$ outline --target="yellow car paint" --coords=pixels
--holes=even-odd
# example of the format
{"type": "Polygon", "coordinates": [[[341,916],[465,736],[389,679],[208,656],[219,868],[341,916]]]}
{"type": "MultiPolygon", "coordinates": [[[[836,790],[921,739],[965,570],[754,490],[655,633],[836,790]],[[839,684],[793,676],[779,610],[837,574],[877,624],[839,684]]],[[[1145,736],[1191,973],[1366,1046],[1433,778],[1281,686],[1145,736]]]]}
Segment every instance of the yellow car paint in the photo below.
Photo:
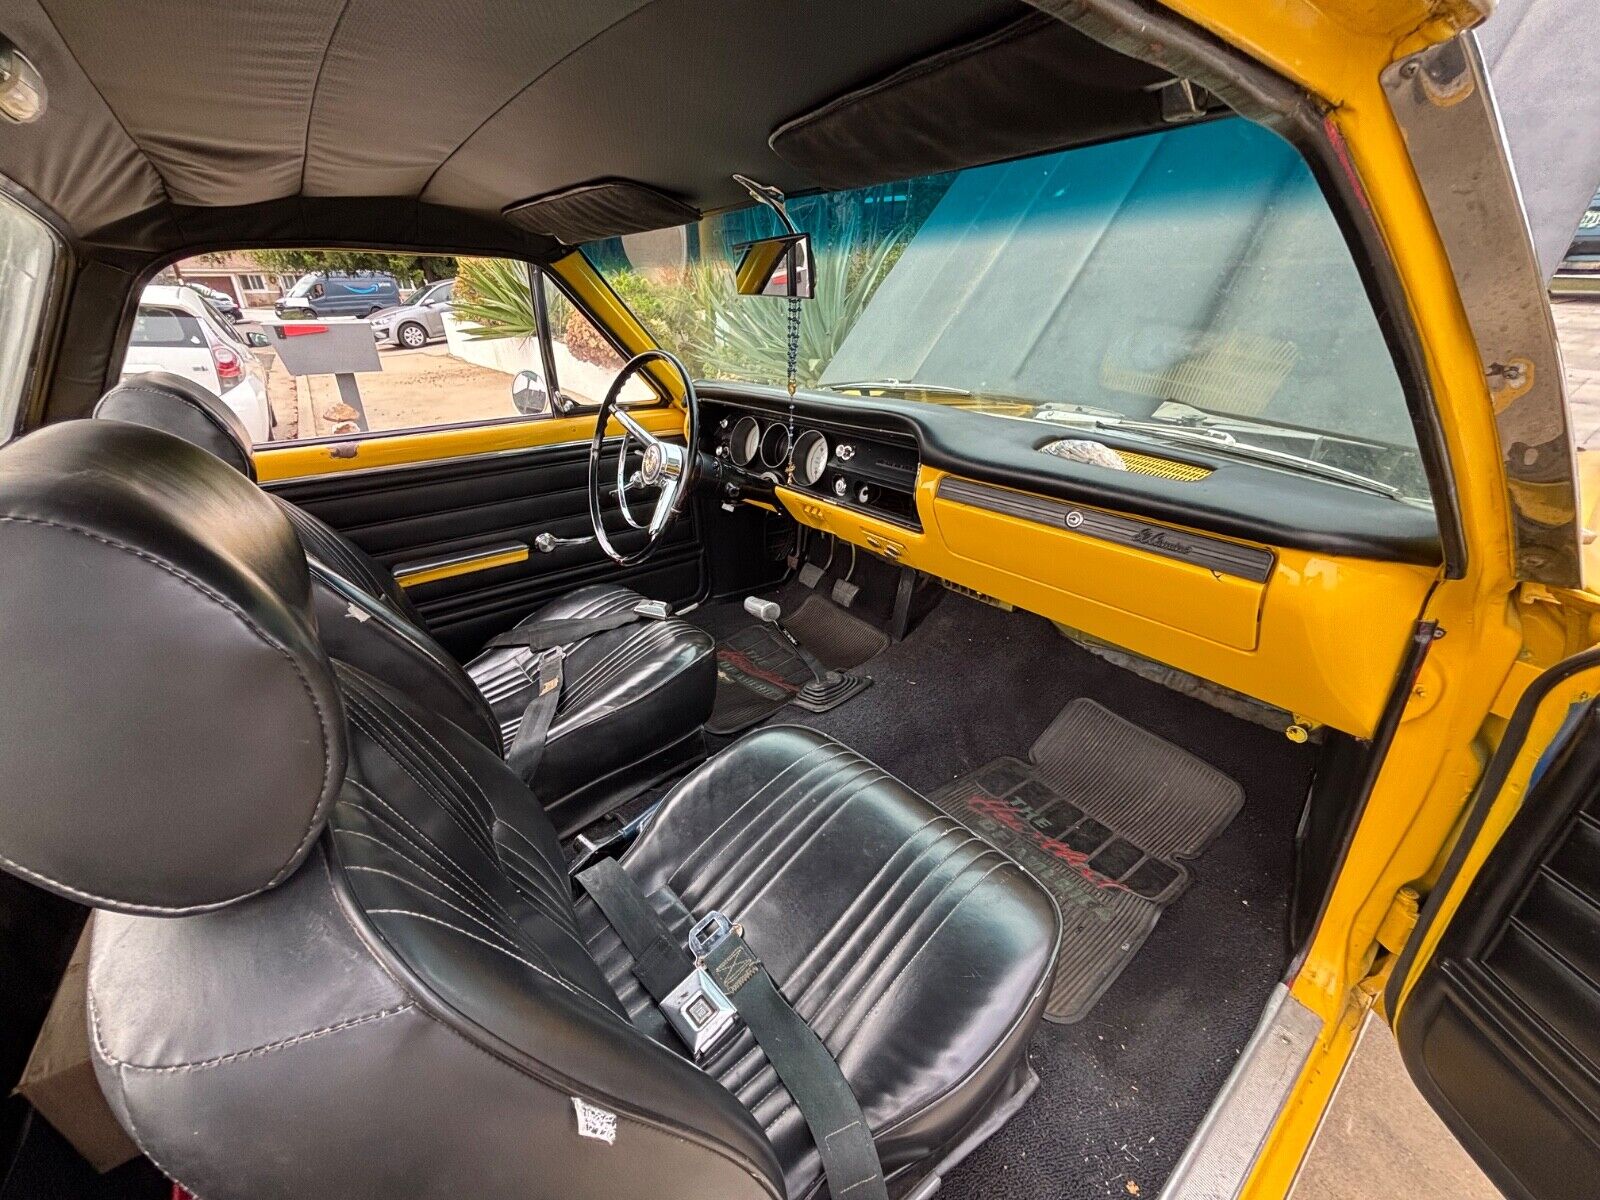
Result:
{"type": "MultiPolygon", "coordinates": [[[[342,472],[397,467],[539,447],[590,441],[596,423],[592,413],[553,418],[516,418],[491,422],[269,447],[258,450],[255,456],[258,478],[265,484],[342,472]]],[[[628,410],[648,429],[662,434],[681,435],[684,429],[682,410],[662,406],[628,410]]],[[[620,436],[623,428],[613,420],[608,427],[608,434],[620,436]]]]}
{"type": "Polygon", "coordinates": [[[961,504],[936,495],[944,472],[923,467],[916,490],[922,533],[781,486],[777,498],[796,520],[906,564],[1266,701],[1302,717],[1363,737],[1372,735],[1395,678],[1411,627],[1419,615],[1438,570],[1277,548],[1273,575],[1264,585],[1218,577],[1206,569],[961,504]],[[1387,621],[1373,621],[1374,613],[1393,614],[1387,621]]]}

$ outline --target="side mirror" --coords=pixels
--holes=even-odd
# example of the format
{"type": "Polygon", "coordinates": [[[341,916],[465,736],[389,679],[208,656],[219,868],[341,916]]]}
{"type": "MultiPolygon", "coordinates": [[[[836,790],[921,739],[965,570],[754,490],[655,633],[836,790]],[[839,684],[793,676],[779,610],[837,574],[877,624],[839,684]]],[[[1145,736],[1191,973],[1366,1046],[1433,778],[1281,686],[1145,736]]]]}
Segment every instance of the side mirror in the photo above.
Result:
{"type": "Polygon", "coordinates": [[[248,345],[255,348],[266,348],[270,346],[270,339],[266,334],[256,331],[247,331],[245,334],[245,339],[248,345]]]}
{"type": "Polygon", "coordinates": [[[814,295],[810,235],[805,233],[792,233],[746,243],[735,271],[736,290],[739,295],[793,297],[810,300],[814,295]]]}
{"type": "Polygon", "coordinates": [[[549,391],[538,371],[525,369],[518,372],[511,383],[512,402],[518,413],[525,416],[546,417],[552,415],[552,405],[549,391]]]}

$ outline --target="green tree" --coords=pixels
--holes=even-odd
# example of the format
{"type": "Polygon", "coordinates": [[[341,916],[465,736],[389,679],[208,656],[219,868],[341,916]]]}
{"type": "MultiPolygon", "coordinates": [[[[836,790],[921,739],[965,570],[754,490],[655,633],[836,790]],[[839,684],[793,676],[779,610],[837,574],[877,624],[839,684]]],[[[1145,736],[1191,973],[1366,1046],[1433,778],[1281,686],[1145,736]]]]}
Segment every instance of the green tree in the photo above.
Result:
{"type": "Polygon", "coordinates": [[[458,260],[449,256],[418,256],[369,251],[327,250],[257,250],[251,256],[266,270],[276,274],[386,272],[403,282],[418,284],[450,277],[456,274],[458,260]]]}

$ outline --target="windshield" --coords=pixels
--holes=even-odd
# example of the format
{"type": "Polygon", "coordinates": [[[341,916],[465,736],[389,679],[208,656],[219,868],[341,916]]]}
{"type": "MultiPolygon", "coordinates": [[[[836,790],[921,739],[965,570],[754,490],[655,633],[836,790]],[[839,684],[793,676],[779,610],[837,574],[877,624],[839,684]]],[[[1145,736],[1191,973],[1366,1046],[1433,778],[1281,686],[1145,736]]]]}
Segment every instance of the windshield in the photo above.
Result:
{"type": "Polygon", "coordinates": [[[304,297],[310,294],[315,287],[320,283],[320,279],[317,275],[311,274],[302,277],[287,294],[291,297],[304,297]]]}
{"type": "MultiPolygon", "coordinates": [[[[1108,427],[1138,439],[1183,440],[1229,453],[1251,448],[1310,462],[1379,482],[1385,492],[1425,501],[1427,487],[1399,378],[1343,236],[1309,170],[1291,146],[1260,126],[1232,117],[1106,144],[888,184],[796,198],[788,211],[815,244],[817,298],[803,303],[798,382],[851,395],[892,395],[1082,430],[1108,427]]],[[[584,253],[662,345],[678,352],[697,377],[774,384],[785,381],[785,299],[735,296],[731,274],[741,242],[781,232],[775,215],[754,205],[682,227],[590,243],[584,253]]]]}

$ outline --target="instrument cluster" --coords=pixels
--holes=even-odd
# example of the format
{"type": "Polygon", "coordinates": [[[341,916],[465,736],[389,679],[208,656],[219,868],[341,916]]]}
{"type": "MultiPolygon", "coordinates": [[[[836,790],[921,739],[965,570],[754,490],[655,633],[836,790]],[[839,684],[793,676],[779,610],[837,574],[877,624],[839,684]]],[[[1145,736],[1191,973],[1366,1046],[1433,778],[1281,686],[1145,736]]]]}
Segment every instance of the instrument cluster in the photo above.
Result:
{"type": "Polygon", "coordinates": [[[791,423],[787,417],[708,405],[713,455],[733,469],[728,475],[728,495],[741,494],[747,485],[774,487],[781,484],[915,528],[919,527],[914,500],[918,461],[915,449],[881,434],[868,434],[803,419],[791,423]]]}

